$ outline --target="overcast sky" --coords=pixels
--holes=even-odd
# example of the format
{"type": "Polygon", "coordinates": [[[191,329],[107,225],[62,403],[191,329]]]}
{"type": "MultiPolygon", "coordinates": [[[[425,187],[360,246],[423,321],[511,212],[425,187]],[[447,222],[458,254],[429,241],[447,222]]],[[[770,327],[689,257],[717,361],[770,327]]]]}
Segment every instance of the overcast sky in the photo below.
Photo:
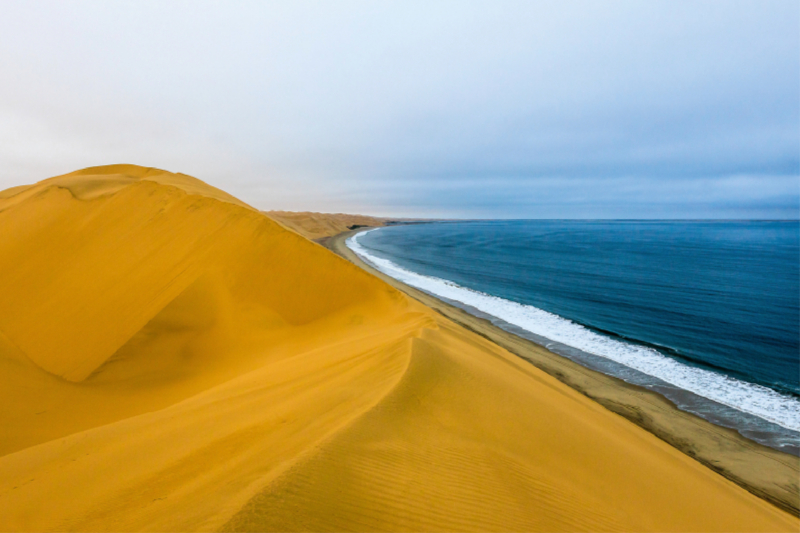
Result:
{"type": "Polygon", "coordinates": [[[232,193],[258,208],[353,212],[382,215],[487,218],[798,218],[800,214],[800,3],[795,0],[645,1],[328,1],[236,2],[162,1],[0,1],[0,189],[99,164],[127,162],[190,174],[232,193]]]}

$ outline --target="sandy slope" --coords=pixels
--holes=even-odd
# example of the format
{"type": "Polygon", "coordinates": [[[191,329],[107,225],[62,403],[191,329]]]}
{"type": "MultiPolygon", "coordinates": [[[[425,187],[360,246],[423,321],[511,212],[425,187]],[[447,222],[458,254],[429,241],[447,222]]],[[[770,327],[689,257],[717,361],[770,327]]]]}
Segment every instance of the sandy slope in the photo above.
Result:
{"type": "Polygon", "coordinates": [[[488,320],[481,318],[387,276],[363,261],[347,247],[346,240],[356,232],[349,231],[320,241],[323,245],[454,322],[502,347],[610,410],[624,417],[679,450],[751,492],[794,515],[800,512],[800,458],[759,444],[740,435],[737,431],[719,426],[678,408],[671,402],[657,393],[587,368],[558,355],[535,343],[501,329],[488,320]]]}
{"type": "Polygon", "coordinates": [[[361,215],[316,213],[312,212],[302,212],[270,211],[265,213],[272,219],[310,239],[314,240],[335,235],[346,231],[355,225],[377,227],[385,225],[386,219],[361,215]]]}
{"type": "Polygon", "coordinates": [[[363,271],[222,192],[186,176],[132,166],[94,168],[0,193],[0,428],[0,530],[638,530],[798,530],[798,521],[750,494],[500,348],[454,324],[363,271]]]}

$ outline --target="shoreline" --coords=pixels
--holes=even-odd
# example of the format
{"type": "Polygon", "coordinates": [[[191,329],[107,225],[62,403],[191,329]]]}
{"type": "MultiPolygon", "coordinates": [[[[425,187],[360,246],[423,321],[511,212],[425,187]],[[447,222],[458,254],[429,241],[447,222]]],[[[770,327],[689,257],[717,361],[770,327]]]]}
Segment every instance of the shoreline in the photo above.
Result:
{"type": "Polygon", "coordinates": [[[800,432],[784,424],[792,424],[797,429],[798,402],[792,399],[794,393],[772,395],[776,393],[740,377],[731,377],[733,395],[749,403],[750,408],[739,409],[733,397],[713,392],[709,395],[704,388],[728,387],[727,372],[709,374],[707,369],[699,371],[701,375],[680,378],[681,373],[695,365],[685,361],[676,352],[678,363],[674,363],[665,370],[658,363],[654,364],[634,348],[633,357],[606,352],[602,342],[592,341],[595,337],[614,339],[624,349],[634,346],[645,346],[649,349],[663,352],[663,347],[600,329],[572,318],[568,320],[537,307],[524,305],[443,280],[441,274],[426,275],[401,266],[390,257],[372,255],[373,251],[355,243],[356,239],[366,235],[371,230],[356,234],[345,242],[361,259],[386,274],[431,296],[486,320],[508,332],[531,341],[557,354],[568,358],[583,366],[656,392],[668,399],[680,409],[695,414],[716,425],[736,430],[744,437],[779,451],[800,457],[800,432]],[[589,333],[589,343],[565,341],[554,328],[561,326],[560,321],[574,324],[589,333]],[[677,382],[670,379],[675,372],[680,376],[677,382]],[[748,401],[751,393],[757,399],[753,402],[748,401]],[[550,325],[543,328],[539,326],[542,321],[550,325]]]}
{"type": "Polygon", "coordinates": [[[484,318],[477,317],[462,309],[389,277],[364,262],[344,244],[350,236],[370,228],[359,228],[329,237],[318,239],[318,243],[386,282],[456,323],[476,333],[525,360],[611,411],[625,418],[757,496],[796,516],[800,513],[800,458],[757,443],[740,435],[736,430],[716,425],[679,408],[661,394],[585,367],[534,342],[504,330],[484,318]]]}

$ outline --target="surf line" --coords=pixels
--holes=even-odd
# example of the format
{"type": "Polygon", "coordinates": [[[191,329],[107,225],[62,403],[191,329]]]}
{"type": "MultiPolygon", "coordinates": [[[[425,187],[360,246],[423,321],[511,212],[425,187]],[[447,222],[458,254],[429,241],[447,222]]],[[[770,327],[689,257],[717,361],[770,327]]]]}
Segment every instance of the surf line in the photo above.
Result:
{"type": "Polygon", "coordinates": [[[602,335],[570,320],[541,309],[463,287],[451,281],[410,271],[385,258],[370,253],[359,241],[365,234],[382,229],[376,228],[354,234],[346,240],[346,246],[373,267],[392,278],[436,296],[464,304],[531,333],[599,357],[607,359],[709,400],[762,419],[794,432],[800,432],[800,401],[761,385],[747,382],[722,374],[684,364],[649,347],[625,342],[602,335]]]}

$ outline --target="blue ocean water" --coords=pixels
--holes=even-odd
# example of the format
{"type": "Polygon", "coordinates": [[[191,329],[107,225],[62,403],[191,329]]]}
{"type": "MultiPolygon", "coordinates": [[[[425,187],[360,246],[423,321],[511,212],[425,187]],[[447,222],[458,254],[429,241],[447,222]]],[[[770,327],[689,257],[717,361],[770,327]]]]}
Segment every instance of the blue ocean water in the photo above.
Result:
{"type": "Polygon", "coordinates": [[[800,428],[800,222],[791,221],[478,221],[393,226],[360,234],[349,244],[384,272],[437,295],[468,305],[531,333],[615,362],[662,381],[669,387],[685,391],[771,422],[752,431],[769,434],[773,423],[791,432],[781,442],[790,444],[800,428]]]}

